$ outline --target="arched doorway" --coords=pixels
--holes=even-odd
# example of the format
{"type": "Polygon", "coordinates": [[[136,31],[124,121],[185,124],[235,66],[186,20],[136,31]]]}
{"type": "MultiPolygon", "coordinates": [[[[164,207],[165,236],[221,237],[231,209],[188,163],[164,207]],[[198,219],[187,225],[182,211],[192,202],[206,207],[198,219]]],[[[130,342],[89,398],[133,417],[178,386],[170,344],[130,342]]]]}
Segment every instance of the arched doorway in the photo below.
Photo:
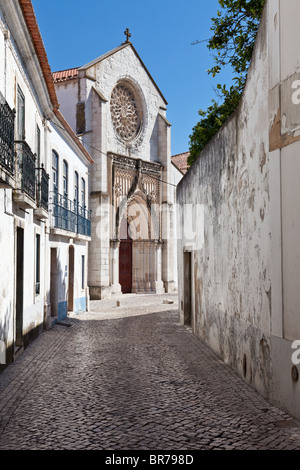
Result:
{"type": "Polygon", "coordinates": [[[129,234],[129,225],[126,217],[123,217],[120,228],[120,235],[119,258],[119,283],[121,286],[121,290],[123,294],[132,292],[132,240],[129,234]]]}
{"type": "Polygon", "coordinates": [[[158,247],[157,240],[153,237],[156,233],[153,227],[154,223],[150,209],[146,196],[140,191],[136,191],[133,197],[127,202],[126,207],[123,208],[121,222],[119,226],[118,239],[120,240],[119,251],[119,282],[122,293],[148,293],[157,291],[158,281],[160,282],[158,259],[160,247],[158,247]]]}

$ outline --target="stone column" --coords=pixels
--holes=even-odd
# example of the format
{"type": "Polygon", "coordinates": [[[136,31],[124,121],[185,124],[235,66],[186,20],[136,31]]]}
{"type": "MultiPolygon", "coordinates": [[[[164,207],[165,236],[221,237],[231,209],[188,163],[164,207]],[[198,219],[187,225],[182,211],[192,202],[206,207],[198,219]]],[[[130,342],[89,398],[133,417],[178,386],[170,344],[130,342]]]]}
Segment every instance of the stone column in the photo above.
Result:
{"type": "Polygon", "coordinates": [[[139,253],[137,253],[137,251],[139,247],[138,245],[140,245],[135,241],[133,241],[132,246],[132,293],[137,293],[138,291],[138,272],[137,259],[140,259],[139,253]]]}
{"type": "Polygon", "coordinates": [[[92,211],[92,238],[89,244],[89,263],[88,282],[91,300],[99,300],[110,297],[111,293],[111,289],[109,283],[109,253],[110,249],[109,232],[109,216],[108,197],[99,193],[92,193],[90,196],[90,207],[92,211]]]}
{"type": "Polygon", "coordinates": [[[175,257],[177,256],[175,235],[174,224],[174,208],[173,204],[168,204],[166,203],[162,205],[162,236],[164,244],[163,243],[162,258],[162,277],[164,284],[165,291],[168,293],[177,291],[177,287],[175,281],[175,257]]]}
{"type": "Polygon", "coordinates": [[[144,242],[145,262],[145,277],[144,275],[145,283],[145,291],[147,292],[151,292],[151,273],[152,269],[151,262],[151,254],[150,250],[151,246],[151,243],[147,241],[148,242],[144,242]]]}
{"type": "Polygon", "coordinates": [[[112,294],[120,294],[121,292],[121,286],[119,283],[119,248],[120,244],[119,240],[111,240],[110,242],[110,246],[111,268],[111,284],[112,294]]]}
{"type": "Polygon", "coordinates": [[[162,280],[162,248],[163,242],[161,241],[156,241],[154,242],[153,243],[153,254],[154,266],[153,264],[154,272],[154,280],[152,284],[152,288],[156,294],[161,294],[165,293],[164,284],[162,280]]]}

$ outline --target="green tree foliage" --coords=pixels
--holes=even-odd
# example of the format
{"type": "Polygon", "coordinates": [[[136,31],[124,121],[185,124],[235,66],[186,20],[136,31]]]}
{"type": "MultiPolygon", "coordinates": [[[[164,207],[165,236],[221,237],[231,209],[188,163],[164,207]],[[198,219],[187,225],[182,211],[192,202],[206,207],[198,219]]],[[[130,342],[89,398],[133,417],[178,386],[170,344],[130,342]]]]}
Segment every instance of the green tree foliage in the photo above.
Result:
{"type": "Polygon", "coordinates": [[[217,16],[212,19],[212,24],[211,28],[213,35],[208,43],[208,47],[214,54],[214,66],[207,72],[214,77],[224,69],[228,64],[232,68],[234,75],[233,79],[236,84],[228,90],[225,85],[216,85],[221,99],[221,103],[212,99],[212,105],[205,111],[199,109],[200,120],[193,129],[190,139],[190,156],[187,164],[191,165],[206,145],[237,108],[243,91],[258,29],[260,20],[265,2],[265,0],[218,0],[223,11],[217,11],[217,16]]]}

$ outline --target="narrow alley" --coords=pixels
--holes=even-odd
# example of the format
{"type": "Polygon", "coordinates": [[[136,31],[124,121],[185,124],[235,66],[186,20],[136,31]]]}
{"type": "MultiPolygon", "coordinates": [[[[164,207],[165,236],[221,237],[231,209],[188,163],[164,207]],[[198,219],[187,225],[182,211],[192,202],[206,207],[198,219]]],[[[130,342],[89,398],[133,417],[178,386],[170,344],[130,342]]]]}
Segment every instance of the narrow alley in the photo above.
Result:
{"type": "Polygon", "coordinates": [[[271,405],[216,356],[186,328],[179,324],[177,294],[163,295],[130,295],[120,298],[120,305],[114,300],[91,302],[89,312],[71,316],[39,336],[14,363],[9,365],[0,376],[0,450],[199,450],[232,449],[258,450],[263,449],[300,449],[300,425],[284,412],[271,405]]]}

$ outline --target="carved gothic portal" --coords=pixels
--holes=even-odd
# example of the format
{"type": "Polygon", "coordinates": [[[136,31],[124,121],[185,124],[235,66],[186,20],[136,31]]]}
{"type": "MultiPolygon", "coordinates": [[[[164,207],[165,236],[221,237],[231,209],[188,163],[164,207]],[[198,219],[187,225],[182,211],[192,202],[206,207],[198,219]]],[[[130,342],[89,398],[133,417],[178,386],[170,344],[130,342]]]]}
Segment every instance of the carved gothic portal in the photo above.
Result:
{"type": "Polygon", "coordinates": [[[160,215],[161,193],[161,178],[162,166],[159,164],[111,154],[112,164],[112,197],[114,213],[112,219],[114,223],[112,229],[113,235],[111,245],[111,257],[114,261],[114,269],[112,283],[120,285],[122,293],[163,293],[161,252],[162,252],[160,215]],[[116,265],[120,270],[116,273],[116,265]]]}

